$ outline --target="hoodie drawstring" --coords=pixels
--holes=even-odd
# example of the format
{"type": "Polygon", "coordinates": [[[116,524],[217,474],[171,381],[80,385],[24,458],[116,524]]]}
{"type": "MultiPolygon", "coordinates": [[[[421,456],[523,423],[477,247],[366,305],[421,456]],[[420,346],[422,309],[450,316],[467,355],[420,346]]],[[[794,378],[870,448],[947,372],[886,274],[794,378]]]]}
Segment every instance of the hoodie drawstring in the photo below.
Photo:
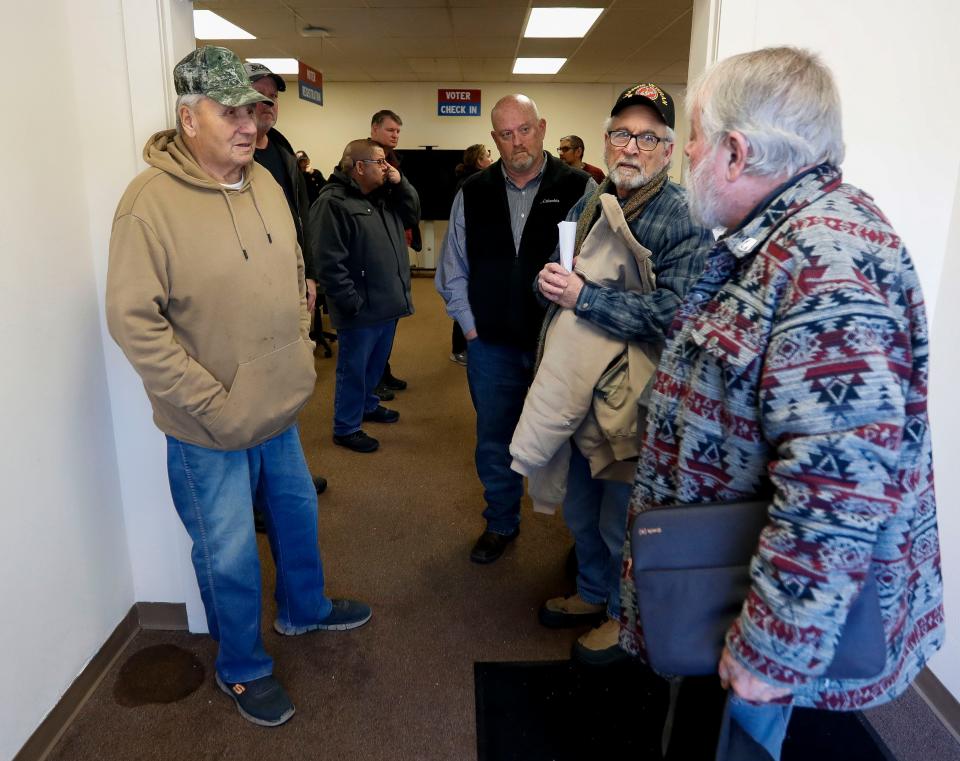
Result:
{"type": "Polygon", "coordinates": [[[250,260],[239,229],[234,211],[228,194],[226,190],[221,188],[221,192],[223,196],[229,211],[236,236],[238,240],[240,247],[245,260],[250,260]]]}
{"type": "Polygon", "coordinates": [[[250,190],[253,202],[267,237],[268,242],[272,245],[272,237],[266,225],[265,220],[259,206],[256,196],[253,184],[251,182],[250,186],[250,190]]]}

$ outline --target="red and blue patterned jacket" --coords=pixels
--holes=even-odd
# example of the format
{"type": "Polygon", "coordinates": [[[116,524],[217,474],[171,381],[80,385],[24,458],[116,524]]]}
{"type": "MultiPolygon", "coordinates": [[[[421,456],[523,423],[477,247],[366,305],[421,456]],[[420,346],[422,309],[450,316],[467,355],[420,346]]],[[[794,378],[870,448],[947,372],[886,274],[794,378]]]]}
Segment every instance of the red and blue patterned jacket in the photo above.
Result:
{"type": "MultiPolygon", "coordinates": [[[[739,617],[727,635],[727,647],[742,664],[768,682],[792,687],[794,704],[838,710],[875,706],[900,695],[944,640],[942,586],[927,405],[928,331],[919,281],[906,248],[869,195],[843,182],[839,170],[824,164],[795,178],[737,230],[716,243],[699,282],[689,291],[671,327],[648,412],[646,434],[629,515],[660,505],[743,500],[774,487],[770,516],[751,566],[752,586],[739,617]],[[886,670],[871,679],[833,680],[824,678],[849,608],[869,572],[877,579],[887,650],[886,670]]],[[[625,563],[621,645],[632,653],[642,652],[642,632],[638,630],[633,586],[625,563]]],[[[628,530],[625,558],[631,557],[628,530]]]]}

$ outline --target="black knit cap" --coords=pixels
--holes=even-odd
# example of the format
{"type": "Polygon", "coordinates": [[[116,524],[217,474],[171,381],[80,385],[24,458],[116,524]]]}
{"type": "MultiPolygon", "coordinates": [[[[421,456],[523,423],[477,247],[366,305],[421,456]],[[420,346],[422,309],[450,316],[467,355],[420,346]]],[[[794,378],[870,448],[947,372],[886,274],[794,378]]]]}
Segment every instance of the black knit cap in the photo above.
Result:
{"type": "Polygon", "coordinates": [[[673,100],[669,94],[654,83],[640,83],[626,89],[620,94],[611,111],[611,116],[615,116],[625,108],[634,105],[644,105],[655,109],[669,128],[675,128],[675,117],[673,100]]]}

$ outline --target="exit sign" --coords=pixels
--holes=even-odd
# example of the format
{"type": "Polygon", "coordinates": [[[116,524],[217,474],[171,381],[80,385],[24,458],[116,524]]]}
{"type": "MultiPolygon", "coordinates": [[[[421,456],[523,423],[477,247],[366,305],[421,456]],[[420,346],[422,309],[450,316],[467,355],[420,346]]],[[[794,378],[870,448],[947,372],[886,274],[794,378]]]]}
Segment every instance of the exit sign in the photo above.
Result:
{"type": "Polygon", "coordinates": [[[481,116],[481,89],[457,89],[451,88],[449,89],[438,89],[438,116],[481,116]]]}

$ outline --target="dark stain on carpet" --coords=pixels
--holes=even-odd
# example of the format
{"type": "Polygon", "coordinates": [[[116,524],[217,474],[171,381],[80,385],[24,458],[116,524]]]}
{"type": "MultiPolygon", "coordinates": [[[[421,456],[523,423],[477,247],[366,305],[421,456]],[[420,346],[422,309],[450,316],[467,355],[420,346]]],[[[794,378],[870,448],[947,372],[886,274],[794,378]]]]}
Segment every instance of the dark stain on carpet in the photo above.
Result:
{"type": "Polygon", "coordinates": [[[149,704],[166,704],[182,700],[194,692],[204,681],[205,669],[196,656],[184,649],[171,644],[163,644],[145,648],[131,655],[122,666],[114,686],[114,697],[117,704],[126,707],[133,707],[149,704]]]}

